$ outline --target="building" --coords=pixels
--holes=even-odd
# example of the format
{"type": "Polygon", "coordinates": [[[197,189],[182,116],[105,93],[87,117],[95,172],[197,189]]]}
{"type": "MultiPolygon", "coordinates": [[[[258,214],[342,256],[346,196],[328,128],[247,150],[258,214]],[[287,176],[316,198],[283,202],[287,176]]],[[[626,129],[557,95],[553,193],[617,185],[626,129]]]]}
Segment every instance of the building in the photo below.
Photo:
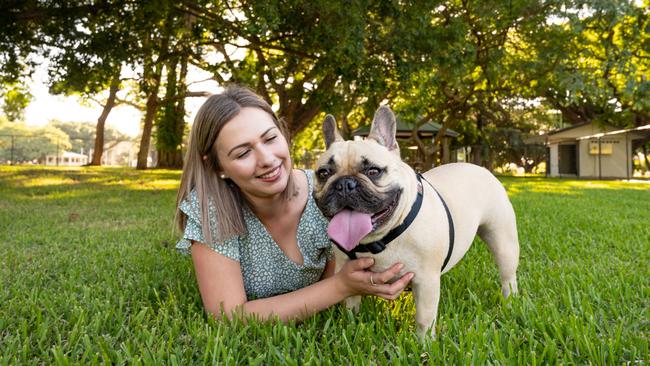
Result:
{"type": "Polygon", "coordinates": [[[46,155],[44,161],[45,165],[52,166],[81,166],[89,163],[88,156],[82,154],[66,151],[59,153],[58,160],[56,154],[52,155],[46,155]]]}
{"type": "MultiPolygon", "coordinates": [[[[595,123],[584,123],[553,131],[544,135],[536,136],[534,140],[545,143],[548,149],[547,162],[547,176],[556,177],[572,176],[584,178],[631,178],[633,174],[633,155],[634,147],[643,142],[650,140],[650,125],[643,126],[630,129],[618,129],[612,126],[602,126],[595,123]]],[[[536,142],[530,139],[526,142],[536,142]]]]}

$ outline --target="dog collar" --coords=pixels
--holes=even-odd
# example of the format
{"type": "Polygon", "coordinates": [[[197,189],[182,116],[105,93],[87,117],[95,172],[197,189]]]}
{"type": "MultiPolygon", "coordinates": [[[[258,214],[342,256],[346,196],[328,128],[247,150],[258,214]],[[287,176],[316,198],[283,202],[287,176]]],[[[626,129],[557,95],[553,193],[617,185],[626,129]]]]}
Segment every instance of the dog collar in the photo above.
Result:
{"type": "Polygon", "coordinates": [[[373,242],[358,245],[350,251],[345,250],[337,242],[333,241],[336,246],[351,259],[357,259],[356,253],[364,253],[369,252],[373,254],[381,253],[389,243],[402,234],[410,225],[418,214],[422,204],[423,198],[423,189],[422,180],[423,178],[432,189],[437,193],[445,209],[447,215],[449,226],[449,246],[447,255],[443,263],[442,269],[443,271],[450,259],[453,250],[454,242],[454,226],[452,216],[446,203],[440,193],[419,173],[417,173],[418,187],[418,193],[415,201],[409,213],[403,223],[393,229],[383,238],[373,242]]]}

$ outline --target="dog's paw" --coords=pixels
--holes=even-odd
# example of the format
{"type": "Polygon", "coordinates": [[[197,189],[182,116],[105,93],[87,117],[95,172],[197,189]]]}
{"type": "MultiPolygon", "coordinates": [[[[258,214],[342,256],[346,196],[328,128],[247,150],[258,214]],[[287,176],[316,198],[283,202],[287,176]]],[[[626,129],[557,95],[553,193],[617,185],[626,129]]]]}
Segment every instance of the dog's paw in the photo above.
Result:
{"type": "Polygon", "coordinates": [[[420,341],[425,342],[426,340],[430,340],[435,341],[436,337],[435,326],[422,326],[418,323],[416,331],[417,335],[420,340],[420,341]]]}
{"type": "Polygon", "coordinates": [[[516,295],[518,292],[517,282],[516,279],[511,279],[513,280],[505,281],[502,284],[502,293],[504,298],[508,298],[511,295],[516,295]]]}
{"type": "Polygon", "coordinates": [[[357,315],[360,309],[361,300],[361,296],[351,296],[353,297],[349,297],[345,300],[345,304],[347,308],[351,310],[357,315]]]}

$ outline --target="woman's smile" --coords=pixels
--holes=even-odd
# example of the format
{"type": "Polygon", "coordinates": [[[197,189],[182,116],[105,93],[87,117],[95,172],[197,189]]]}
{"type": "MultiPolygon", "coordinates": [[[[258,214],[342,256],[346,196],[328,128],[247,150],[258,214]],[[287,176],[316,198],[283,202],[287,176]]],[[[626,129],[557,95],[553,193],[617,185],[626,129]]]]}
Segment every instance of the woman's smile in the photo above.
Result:
{"type": "Polygon", "coordinates": [[[262,175],[259,175],[257,178],[265,182],[273,182],[277,180],[280,176],[282,172],[282,165],[278,165],[277,167],[270,171],[262,175]]]}

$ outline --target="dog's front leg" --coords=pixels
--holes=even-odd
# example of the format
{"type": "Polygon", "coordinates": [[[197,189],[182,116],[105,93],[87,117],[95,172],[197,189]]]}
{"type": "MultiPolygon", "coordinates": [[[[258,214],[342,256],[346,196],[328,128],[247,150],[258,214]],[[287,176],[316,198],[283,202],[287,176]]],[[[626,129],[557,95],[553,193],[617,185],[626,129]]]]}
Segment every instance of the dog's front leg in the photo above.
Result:
{"type": "Polygon", "coordinates": [[[417,333],[420,338],[424,338],[430,332],[431,337],[435,339],[435,327],[439,301],[440,297],[440,272],[423,275],[418,274],[414,279],[413,284],[413,292],[416,308],[416,319],[417,333]]]}

